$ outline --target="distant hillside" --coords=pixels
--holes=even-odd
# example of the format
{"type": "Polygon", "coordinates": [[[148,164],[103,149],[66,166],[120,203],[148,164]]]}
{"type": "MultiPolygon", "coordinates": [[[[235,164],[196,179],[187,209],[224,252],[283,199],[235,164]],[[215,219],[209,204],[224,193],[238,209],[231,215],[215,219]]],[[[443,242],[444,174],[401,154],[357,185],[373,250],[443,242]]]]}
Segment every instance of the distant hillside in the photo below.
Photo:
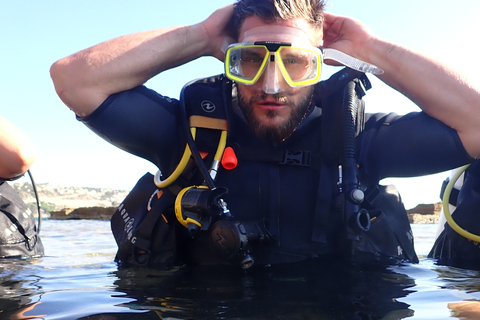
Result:
{"type": "MultiPolygon", "coordinates": [[[[75,187],[66,187],[49,184],[36,184],[36,187],[41,205],[43,209],[49,212],[82,207],[114,207],[119,205],[130,191],[97,188],[75,187]]],[[[30,182],[23,183],[11,183],[12,187],[17,190],[24,200],[28,205],[36,205],[35,195],[30,182]]]]}

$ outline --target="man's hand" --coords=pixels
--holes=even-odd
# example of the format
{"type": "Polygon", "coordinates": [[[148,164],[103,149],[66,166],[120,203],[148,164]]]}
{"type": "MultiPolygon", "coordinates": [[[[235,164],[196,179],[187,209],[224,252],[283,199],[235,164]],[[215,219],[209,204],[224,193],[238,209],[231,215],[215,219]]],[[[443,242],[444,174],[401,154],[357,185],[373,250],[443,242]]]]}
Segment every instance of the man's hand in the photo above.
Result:
{"type": "Polygon", "coordinates": [[[373,64],[383,69],[384,73],[377,77],[384,82],[410,99],[425,112],[458,132],[460,138],[467,152],[473,157],[480,157],[480,91],[467,81],[459,74],[445,65],[422,54],[396,44],[385,41],[373,35],[365,25],[353,19],[325,13],[324,36],[324,47],[336,49],[359,59],[373,64]]]}
{"type": "Polygon", "coordinates": [[[207,35],[210,40],[211,55],[216,58],[223,62],[225,57],[225,52],[221,50],[226,44],[230,44],[235,42],[236,37],[232,19],[233,13],[233,3],[217,10],[209,16],[206,20],[201,23],[205,29],[207,35]]]}
{"type": "Polygon", "coordinates": [[[362,60],[367,62],[374,63],[369,60],[368,48],[368,44],[373,37],[372,33],[370,31],[365,25],[358,21],[350,18],[339,16],[325,12],[324,33],[324,42],[323,47],[335,49],[362,60]]]}

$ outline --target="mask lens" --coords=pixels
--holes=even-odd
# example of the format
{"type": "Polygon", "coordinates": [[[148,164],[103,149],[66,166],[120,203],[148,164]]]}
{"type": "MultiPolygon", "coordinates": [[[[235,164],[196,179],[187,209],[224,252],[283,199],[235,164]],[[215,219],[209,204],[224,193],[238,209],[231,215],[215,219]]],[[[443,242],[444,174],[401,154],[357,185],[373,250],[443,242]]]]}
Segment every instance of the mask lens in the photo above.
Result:
{"type": "Polygon", "coordinates": [[[229,78],[236,81],[247,84],[253,84],[258,80],[265,65],[268,51],[264,46],[246,45],[240,45],[229,48],[226,54],[226,73],[229,78]]]}
{"type": "Polygon", "coordinates": [[[281,69],[288,83],[293,86],[301,86],[315,83],[319,80],[321,68],[321,57],[319,51],[312,50],[304,48],[286,47],[282,47],[279,51],[280,58],[278,62],[281,69]]]}
{"type": "Polygon", "coordinates": [[[296,47],[288,43],[271,43],[263,43],[250,44],[242,43],[232,45],[227,49],[225,63],[225,72],[227,77],[232,80],[249,85],[253,85],[260,77],[266,66],[269,57],[275,58],[270,61],[276,64],[280,70],[286,82],[292,87],[298,87],[311,85],[320,81],[320,75],[322,59],[322,52],[317,48],[296,47]]]}

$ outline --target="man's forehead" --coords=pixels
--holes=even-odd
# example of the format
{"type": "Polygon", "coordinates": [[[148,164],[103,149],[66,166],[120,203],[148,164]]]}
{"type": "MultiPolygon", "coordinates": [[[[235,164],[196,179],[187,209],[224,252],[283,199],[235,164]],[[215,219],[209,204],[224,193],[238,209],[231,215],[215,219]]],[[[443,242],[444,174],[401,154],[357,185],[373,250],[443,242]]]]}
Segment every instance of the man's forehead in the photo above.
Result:
{"type": "Polygon", "coordinates": [[[272,23],[268,24],[255,17],[248,17],[245,21],[240,31],[238,42],[270,41],[274,41],[289,42],[306,45],[320,45],[314,42],[313,28],[303,19],[297,19],[272,23]]]}
{"type": "Polygon", "coordinates": [[[309,42],[309,35],[301,29],[291,27],[275,26],[262,26],[250,29],[243,33],[243,37],[242,42],[267,41],[282,41],[298,43],[301,42],[309,42]]]}

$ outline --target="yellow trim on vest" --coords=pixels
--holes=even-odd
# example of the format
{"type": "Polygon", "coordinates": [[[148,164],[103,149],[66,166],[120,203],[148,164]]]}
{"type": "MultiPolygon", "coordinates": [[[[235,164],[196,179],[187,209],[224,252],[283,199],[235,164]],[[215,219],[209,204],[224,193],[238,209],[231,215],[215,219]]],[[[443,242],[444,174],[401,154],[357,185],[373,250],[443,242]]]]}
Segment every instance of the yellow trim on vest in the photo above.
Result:
{"type": "Polygon", "coordinates": [[[189,117],[190,125],[191,127],[212,129],[223,130],[227,131],[228,127],[228,123],[226,119],[221,119],[211,118],[203,116],[194,115],[189,117]]]}

